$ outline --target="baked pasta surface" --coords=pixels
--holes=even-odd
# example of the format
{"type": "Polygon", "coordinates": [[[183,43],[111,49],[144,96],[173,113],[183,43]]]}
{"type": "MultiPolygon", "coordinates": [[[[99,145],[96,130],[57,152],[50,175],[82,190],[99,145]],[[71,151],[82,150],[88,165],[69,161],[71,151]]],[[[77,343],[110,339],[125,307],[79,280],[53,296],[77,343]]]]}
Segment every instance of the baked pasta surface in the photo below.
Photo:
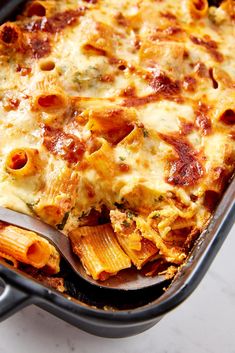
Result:
{"type": "MultiPolygon", "coordinates": [[[[148,274],[158,273],[159,267],[167,269],[170,276],[176,267],[183,263],[196,237],[205,228],[234,168],[235,80],[235,6],[232,0],[223,1],[219,7],[209,6],[206,0],[182,0],[176,3],[171,0],[69,0],[28,1],[16,22],[7,22],[0,27],[0,205],[39,217],[60,230],[71,239],[75,253],[79,256],[88,273],[95,279],[103,279],[133,265],[138,269],[151,262],[148,274]]],[[[51,274],[59,271],[59,257],[55,250],[48,251],[48,244],[44,245],[47,249],[47,258],[43,265],[52,269],[51,274]]],[[[12,247],[0,249],[0,256],[15,258],[12,247]]],[[[0,236],[6,237],[13,232],[2,224],[0,236]]]]}

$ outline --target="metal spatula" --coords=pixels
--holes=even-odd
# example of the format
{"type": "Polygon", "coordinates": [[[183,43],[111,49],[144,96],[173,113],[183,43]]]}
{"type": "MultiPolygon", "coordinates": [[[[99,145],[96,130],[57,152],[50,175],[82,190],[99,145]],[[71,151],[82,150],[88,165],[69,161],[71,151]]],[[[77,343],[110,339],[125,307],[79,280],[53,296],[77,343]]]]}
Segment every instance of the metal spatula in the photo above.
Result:
{"type": "Polygon", "coordinates": [[[20,5],[26,2],[25,0],[2,0],[4,1],[0,1],[0,24],[1,24],[11,16],[17,8],[20,5]]]}
{"type": "Polygon", "coordinates": [[[78,257],[73,253],[70,241],[66,236],[59,231],[38,219],[15,211],[0,207],[0,221],[2,221],[21,228],[32,231],[45,238],[53,245],[54,245],[61,255],[67,262],[78,276],[93,285],[104,288],[122,290],[132,290],[143,289],[157,284],[161,284],[166,281],[165,276],[146,277],[133,268],[121,271],[118,275],[111,277],[105,281],[95,281],[86,273],[78,257]]]}

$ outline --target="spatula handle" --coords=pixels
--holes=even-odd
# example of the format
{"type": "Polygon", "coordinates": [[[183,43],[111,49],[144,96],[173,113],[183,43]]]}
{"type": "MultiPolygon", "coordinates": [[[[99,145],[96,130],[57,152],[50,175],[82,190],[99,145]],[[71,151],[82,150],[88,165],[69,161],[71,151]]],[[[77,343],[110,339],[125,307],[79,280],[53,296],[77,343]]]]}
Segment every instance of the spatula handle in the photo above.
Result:
{"type": "Polygon", "coordinates": [[[0,24],[1,24],[9,18],[19,5],[20,5],[26,2],[25,0],[4,0],[0,2],[0,24]]]}

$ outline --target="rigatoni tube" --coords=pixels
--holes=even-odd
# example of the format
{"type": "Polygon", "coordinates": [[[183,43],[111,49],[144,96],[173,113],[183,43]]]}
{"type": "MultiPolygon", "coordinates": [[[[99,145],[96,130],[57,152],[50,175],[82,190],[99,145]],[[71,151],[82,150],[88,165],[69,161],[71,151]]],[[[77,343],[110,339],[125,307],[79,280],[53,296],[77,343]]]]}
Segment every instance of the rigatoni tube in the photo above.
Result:
{"type": "Polygon", "coordinates": [[[18,228],[14,226],[10,226],[0,222],[0,251],[11,256],[20,262],[25,263],[31,265],[36,268],[41,268],[45,266],[48,262],[51,251],[50,248],[50,244],[39,236],[36,233],[18,228]]]}

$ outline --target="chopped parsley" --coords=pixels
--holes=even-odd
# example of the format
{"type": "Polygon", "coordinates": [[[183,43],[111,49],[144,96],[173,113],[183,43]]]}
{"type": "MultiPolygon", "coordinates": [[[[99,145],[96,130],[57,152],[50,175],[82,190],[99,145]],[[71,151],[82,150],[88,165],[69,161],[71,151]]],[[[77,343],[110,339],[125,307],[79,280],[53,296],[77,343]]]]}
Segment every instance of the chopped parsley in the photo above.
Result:
{"type": "Polygon", "coordinates": [[[149,133],[147,129],[143,128],[142,131],[143,131],[143,135],[145,138],[149,137],[149,133]]]}
{"type": "Polygon", "coordinates": [[[134,212],[130,211],[126,211],[128,212],[126,214],[129,219],[133,220],[133,217],[136,216],[134,212]]]}
{"type": "Polygon", "coordinates": [[[152,219],[158,219],[160,217],[160,213],[158,212],[156,212],[152,217],[152,219]]]}
{"type": "Polygon", "coordinates": [[[69,212],[66,212],[64,215],[64,216],[61,223],[55,226],[58,228],[56,229],[63,230],[65,226],[69,216],[69,212]]]}
{"type": "Polygon", "coordinates": [[[122,161],[124,161],[126,158],[122,156],[119,156],[119,159],[122,161]]]}
{"type": "Polygon", "coordinates": [[[35,214],[34,205],[35,207],[36,203],[31,202],[33,203],[26,203],[27,206],[32,213],[35,214]]]}
{"type": "Polygon", "coordinates": [[[84,218],[85,217],[87,217],[89,215],[90,211],[86,212],[84,210],[78,218],[78,221],[84,218]]]}
{"type": "Polygon", "coordinates": [[[126,220],[125,219],[122,223],[123,226],[127,228],[128,227],[130,227],[130,223],[126,220]]]}
{"type": "Polygon", "coordinates": [[[164,198],[161,194],[158,198],[154,198],[155,203],[156,202],[160,202],[164,200],[164,198]]]}

